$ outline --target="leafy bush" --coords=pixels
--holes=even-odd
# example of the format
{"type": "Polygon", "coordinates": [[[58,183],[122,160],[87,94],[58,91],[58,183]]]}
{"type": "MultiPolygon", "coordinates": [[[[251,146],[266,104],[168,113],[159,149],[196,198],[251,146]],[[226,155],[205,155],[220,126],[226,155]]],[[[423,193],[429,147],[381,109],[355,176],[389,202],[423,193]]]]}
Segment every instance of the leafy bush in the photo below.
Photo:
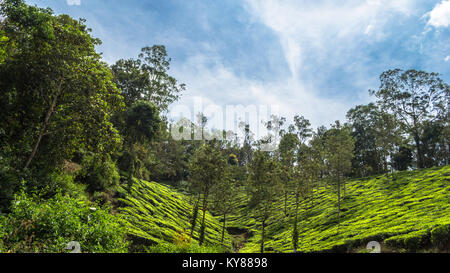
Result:
{"type": "Polygon", "coordinates": [[[216,246],[199,246],[199,245],[195,243],[191,244],[181,244],[181,245],[166,243],[161,243],[154,246],[146,247],[145,248],[148,253],[224,253],[227,251],[224,247],[216,246]]]}
{"type": "Polygon", "coordinates": [[[450,241],[450,225],[441,225],[431,230],[431,243],[435,246],[439,248],[444,248],[450,241]]]}
{"type": "Polygon", "coordinates": [[[14,192],[19,188],[20,184],[14,169],[10,166],[8,161],[0,154],[0,212],[7,212],[11,202],[14,197],[14,192]]]}
{"type": "Polygon", "coordinates": [[[0,214],[0,253],[4,252],[3,240],[4,234],[4,227],[5,217],[0,214]]]}
{"type": "Polygon", "coordinates": [[[120,176],[115,163],[109,158],[103,160],[97,156],[92,154],[87,154],[84,158],[82,162],[82,167],[77,176],[76,180],[82,183],[87,185],[87,190],[91,193],[102,192],[108,189],[114,189],[119,184],[120,180],[120,176]]]}
{"type": "Polygon", "coordinates": [[[12,207],[12,211],[4,220],[4,235],[2,239],[5,251],[16,253],[57,253],[66,252],[66,247],[69,242],[75,241],[80,243],[81,251],[90,253],[127,252],[126,232],[121,220],[116,216],[109,214],[109,208],[92,208],[92,205],[82,199],[73,198],[66,195],[59,194],[48,200],[42,200],[40,196],[34,194],[30,196],[22,192],[16,195],[12,207]]]}

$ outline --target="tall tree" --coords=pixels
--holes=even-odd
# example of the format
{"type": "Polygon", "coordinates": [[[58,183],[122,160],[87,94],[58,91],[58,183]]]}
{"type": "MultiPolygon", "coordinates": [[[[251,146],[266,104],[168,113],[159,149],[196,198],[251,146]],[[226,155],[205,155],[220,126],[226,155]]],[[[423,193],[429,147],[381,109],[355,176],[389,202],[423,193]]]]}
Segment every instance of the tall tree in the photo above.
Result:
{"type": "Polygon", "coordinates": [[[337,121],[327,133],[325,146],[326,148],[326,160],[329,170],[329,174],[336,184],[337,192],[338,214],[338,221],[340,224],[341,202],[341,189],[343,183],[344,185],[344,196],[345,194],[345,175],[351,171],[354,147],[354,141],[351,135],[349,126],[342,126],[339,121],[337,121]]]}
{"type": "Polygon", "coordinates": [[[127,153],[129,161],[126,170],[129,171],[130,178],[129,182],[131,183],[131,177],[134,176],[139,178],[143,178],[139,174],[141,166],[140,162],[148,156],[148,152],[149,151],[144,151],[140,161],[138,151],[143,149],[146,150],[150,143],[160,131],[162,122],[159,115],[159,111],[153,103],[141,100],[135,103],[127,109],[123,116],[124,120],[120,127],[121,127],[121,132],[124,137],[124,143],[125,153],[127,153]]]}
{"type": "Polygon", "coordinates": [[[10,50],[4,62],[0,63],[0,106],[2,113],[0,120],[0,126],[7,129],[8,143],[22,160],[24,169],[28,169],[35,162],[42,163],[38,169],[49,168],[60,165],[64,159],[70,159],[76,149],[80,148],[97,153],[110,153],[120,146],[121,138],[109,119],[113,113],[122,111],[123,99],[113,82],[112,75],[107,65],[102,62],[100,54],[96,53],[95,47],[100,41],[91,37],[83,20],[75,20],[66,15],[54,16],[51,10],[29,6],[20,0],[5,0],[0,5],[0,13],[4,18],[1,23],[1,28],[7,38],[7,48],[13,47],[18,50],[10,50]],[[33,160],[38,156],[40,160],[33,160]]]}
{"type": "Polygon", "coordinates": [[[287,207],[288,199],[288,194],[290,191],[290,183],[293,179],[293,171],[297,155],[297,152],[299,144],[299,140],[297,135],[290,133],[286,133],[282,138],[279,145],[280,160],[281,166],[281,179],[283,187],[284,193],[284,212],[287,217],[288,211],[287,207]]]}
{"type": "Polygon", "coordinates": [[[385,109],[396,116],[400,121],[405,133],[410,134],[413,139],[416,150],[417,168],[424,168],[425,164],[424,159],[424,143],[420,140],[423,138],[425,122],[433,122],[448,115],[448,108],[450,93],[450,86],[441,79],[437,73],[429,73],[422,71],[411,70],[405,71],[398,69],[383,72],[380,78],[381,84],[377,91],[370,91],[378,98],[378,102],[384,110],[385,109]]]}
{"type": "Polygon", "coordinates": [[[151,47],[143,47],[137,59],[119,60],[111,67],[115,77],[115,81],[122,93],[128,106],[139,100],[146,100],[154,103],[159,108],[161,112],[166,112],[170,104],[179,99],[181,92],[185,90],[185,85],[180,83],[173,77],[168,74],[171,60],[167,54],[166,48],[162,45],[155,45],[151,47]]]}
{"type": "Polygon", "coordinates": [[[236,180],[232,176],[232,166],[233,162],[228,162],[229,166],[228,166],[225,174],[223,174],[223,178],[214,187],[212,191],[213,199],[213,209],[216,213],[222,217],[222,226],[221,241],[223,244],[225,232],[227,224],[227,216],[234,211],[237,206],[238,202],[239,192],[239,188],[236,180]]]}
{"type": "Polygon", "coordinates": [[[294,252],[296,252],[298,247],[299,235],[298,227],[299,219],[299,210],[301,201],[305,199],[309,195],[312,193],[314,183],[319,179],[320,171],[322,165],[322,161],[320,157],[320,153],[318,151],[314,150],[313,146],[308,146],[303,144],[300,150],[297,163],[294,168],[294,173],[293,178],[294,186],[293,191],[295,198],[294,225],[292,235],[292,240],[293,244],[294,252]]]}
{"type": "Polygon", "coordinates": [[[396,146],[400,141],[400,136],[397,123],[394,116],[381,110],[375,103],[357,106],[347,113],[347,117],[351,124],[352,128],[352,135],[355,140],[355,157],[353,161],[353,174],[360,177],[376,174],[384,173],[388,171],[388,162],[392,155],[396,146]]]}
{"type": "Polygon", "coordinates": [[[255,209],[261,223],[261,242],[260,249],[261,253],[264,253],[265,245],[264,247],[265,239],[265,230],[268,219],[270,218],[275,210],[275,203],[280,192],[279,188],[279,163],[274,159],[269,157],[268,152],[256,151],[253,160],[249,166],[248,189],[250,196],[250,201],[249,206],[255,209]]]}
{"type": "Polygon", "coordinates": [[[201,148],[196,151],[191,159],[189,167],[190,173],[190,182],[195,185],[194,187],[203,198],[202,205],[202,210],[203,216],[202,216],[200,233],[199,244],[202,245],[205,237],[205,218],[208,207],[208,203],[212,189],[221,182],[224,178],[227,166],[227,161],[220,151],[212,144],[204,144],[201,148]]]}

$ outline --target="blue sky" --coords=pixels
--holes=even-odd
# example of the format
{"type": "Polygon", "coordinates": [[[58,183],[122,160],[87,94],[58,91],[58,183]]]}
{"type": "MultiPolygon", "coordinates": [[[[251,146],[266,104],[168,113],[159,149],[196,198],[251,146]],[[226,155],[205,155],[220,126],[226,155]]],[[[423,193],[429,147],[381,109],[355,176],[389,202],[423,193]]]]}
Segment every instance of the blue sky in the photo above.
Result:
{"type": "Polygon", "coordinates": [[[188,87],[178,104],[192,105],[194,97],[202,97],[205,104],[212,103],[220,105],[262,105],[275,104],[279,106],[281,115],[292,118],[294,114],[300,114],[311,120],[315,126],[328,125],[338,119],[344,120],[346,112],[354,106],[372,101],[367,90],[377,88],[379,75],[386,70],[396,68],[422,70],[441,73],[446,82],[450,82],[450,0],[338,0],[225,0],[221,1],[201,0],[80,0],[77,6],[77,0],[29,0],[28,3],[51,8],[57,13],[65,13],[77,18],[85,18],[89,27],[93,28],[93,35],[104,42],[97,50],[104,53],[104,60],[111,64],[119,59],[136,57],[143,46],[157,44],[165,45],[172,60],[170,73],[188,87]]]}

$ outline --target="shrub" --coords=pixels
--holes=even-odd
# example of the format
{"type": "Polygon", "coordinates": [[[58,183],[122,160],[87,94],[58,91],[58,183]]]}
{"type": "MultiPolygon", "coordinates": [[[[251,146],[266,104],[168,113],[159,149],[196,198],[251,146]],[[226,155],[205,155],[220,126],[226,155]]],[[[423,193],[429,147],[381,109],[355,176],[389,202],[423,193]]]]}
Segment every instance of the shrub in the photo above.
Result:
{"type": "MultiPolygon", "coordinates": [[[[14,197],[14,192],[18,189],[20,185],[18,177],[17,178],[17,173],[11,165],[9,158],[9,155],[3,155],[0,151],[0,212],[7,212],[10,204],[14,197]]],[[[3,150],[6,147],[2,147],[3,150]]]]}
{"type": "Polygon", "coordinates": [[[3,212],[7,212],[10,204],[13,199],[14,195],[14,193],[18,188],[20,184],[19,182],[18,184],[19,179],[15,176],[13,172],[8,166],[4,165],[3,166],[1,161],[0,164],[0,213],[3,212]]]}
{"type": "Polygon", "coordinates": [[[117,187],[120,181],[120,176],[118,171],[116,165],[109,157],[103,160],[97,156],[92,154],[85,156],[82,162],[82,167],[77,176],[76,180],[82,183],[87,185],[87,190],[91,193],[104,191],[108,189],[113,189],[117,187]]]}
{"type": "Polygon", "coordinates": [[[75,241],[80,243],[81,251],[90,253],[127,252],[126,232],[121,220],[116,216],[109,214],[109,207],[93,208],[91,204],[79,198],[73,198],[66,195],[58,194],[48,200],[42,200],[40,196],[34,194],[30,196],[22,192],[16,195],[11,208],[12,212],[4,219],[4,227],[3,246],[8,252],[19,253],[57,253],[66,252],[66,247],[69,242],[75,241]]]}
{"type": "Polygon", "coordinates": [[[189,244],[184,244],[180,245],[167,243],[162,243],[152,246],[148,247],[144,247],[148,253],[224,253],[228,251],[222,247],[218,246],[199,246],[199,245],[195,243],[189,244]]]}
{"type": "Polygon", "coordinates": [[[5,217],[0,214],[0,253],[4,252],[3,240],[4,234],[4,227],[5,217]]]}
{"type": "Polygon", "coordinates": [[[450,242],[450,225],[441,225],[431,230],[431,243],[435,246],[441,249],[446,247],[445,246],[450,242]]]}

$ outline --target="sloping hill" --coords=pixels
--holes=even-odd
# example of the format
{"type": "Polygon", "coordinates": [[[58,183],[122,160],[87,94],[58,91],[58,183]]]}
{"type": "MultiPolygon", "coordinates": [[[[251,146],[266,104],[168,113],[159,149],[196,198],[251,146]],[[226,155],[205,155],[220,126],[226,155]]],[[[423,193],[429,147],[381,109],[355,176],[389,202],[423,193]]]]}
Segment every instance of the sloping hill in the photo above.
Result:
{"type": "MultiPolygon", "coordinates": [[[[341,225],[337,225],[337,198],[334,188],[323,185],[315,190],[313,200],[304,200],[301,206],[299,229],[299,251],[306,252],[340,252],[357,251],[364,248],[367,243],[374,240],[381,242],[383,251],[440,251],[448,251],[450,239],[450,166],[407,172],[403,172],[364,179],[348,181],[346,185],[346,195],[342,202],[341,225]]],[[[271,218],[267,232],[266,248],[268,252],[292,252],[292,217],[285,217],[283,204],[280,200],[276,214],[271,218]]],[[[229,224],[230,228],[246,229],[250,238],[241,252],[259,252],[260,227],[252,212],[245,207],[246,199],[243,195],[242,204],[237,214],[230,218],[229,224]]],[[[294,207],[292,201],[289,206],[292,212],[294,207]]]]}
{"type": "MultiPolygon", "coordinates": [[[[140,180],[135,180],[131,190],[126,199],[122,200],[127,206],[120,209],[120,213],[126,220],[129,234],[133,236],[135,240],[148,245],[162,243],[172,243],[181,236],[185,236],[190,233],[190,225],[193,208],[187,197],[166,186],[153,182],[148,182],[140,180]]],[[[230,250],[231,246],[231,241],[227,232],[225,238],[223,245],[220,241],[222,229],[219,221],[208,213],[206,217],[206,225],[205,244],[222,245],[230,250]]],[[[199,237],[200,219],[198,216],[196,229],[193,236],[193,240],[197,241],[199,237]]]]}

